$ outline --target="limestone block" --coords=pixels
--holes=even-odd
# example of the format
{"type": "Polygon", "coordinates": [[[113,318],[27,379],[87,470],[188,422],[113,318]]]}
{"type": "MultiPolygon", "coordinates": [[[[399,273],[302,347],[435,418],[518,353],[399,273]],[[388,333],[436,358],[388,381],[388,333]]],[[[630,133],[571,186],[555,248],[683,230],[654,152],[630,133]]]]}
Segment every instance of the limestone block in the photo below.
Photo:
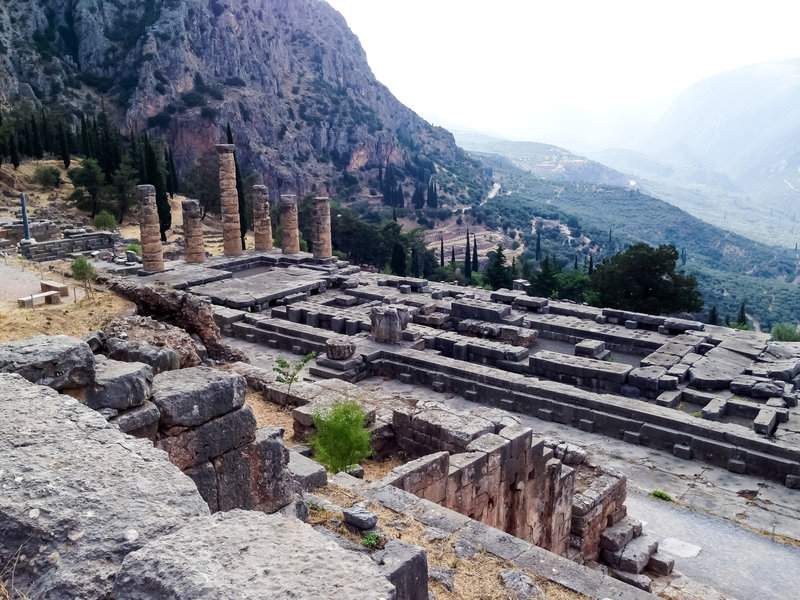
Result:
{"type": "MultiPolygon", "coordinates": [[[[290,454],[283,443],[283,429],[267,425],[256,432],[255,441],[242,447],[238,447],[214,459],[213,462],[217,477],[218,487],[219,510],[223,511],[238,508],[272,513],[290,503],[297,487],[288,468],[290,454]]],[[[245,428],[251,424],[246,423],[245,428]]]]}
{"type": "Polygon", "coordinates": [[[157,441],[156,446],[167,452],[172,463],[183,469],[187,469],[211,458],[220,456],[231,450],[242,447],[255,440],[256,422],[249,405],[207,422],[195,428],[182,431],[178,435],[163,437],[157,441]]]}
{"type": "Polygon", "coordinates": [[[644,570],[653,554],[658,550],[658,541],[646,534],[634,539],[626,545],[620,556],[619,567],[621,570],[639,574],[644,570]]]}
{"type": "Polygon", "coordinates": [[[139,362],[149,365],[155,374],[180,368],[180,356],[175,350],[165,347],[158,347],[148,343],[124,340],[120,338],[107,338],[106,343],[106,354],[111,359],[128,362],[139,362]]]}
{"type": "Polygon", "coordinates": [[[424,548],[407,544],[397,539],[393,539],[387,543],[383,550],[375,553],[370,557],[378,564],[380,570],[395,587],[398,599],[417,600],[428,600],[428,577],[427,554],[424,548]]]}
{"type": "Polygon", "coordinates": [[[85,395],[85,403],[92,408],[113,408],[122,410],[141,405],[151,396],[153,377],[153,369],[147,364],[136,362],[122,362],[100,356],[96,360],[95,383],[87,387],[85,395]]]}
{"type": "Polygon", "coordinates": [[[345,523],[350,525],[359,530],[370,530],[374,528],[378,521],[378,515],[359,505],[354,506],[343,510],[343,514],[345,523]]]}
{"type": "Polygon", "coordinates": [[[65,600],[77,598],[110,598],[115,576],[125,556],[167,532],[182,526],[193,518],[208,514],[208,509],[193,484],[148,441],[131,438],[107,423],[101,415],[70,397],[28,382],[18,375],[0,374],[0,445],[0,479],[3,483],[0,498],[0,565],[14,565],[14,584],[30,598],[65,600]]]}
{"type": "Polygon", "coordinates": [[[659,387],[659,379],[666,375],[666,369],[658,366],[651,366],[647,367],[641,367],[633,369],[628,375],[628,383],[632,386],[639,388],[641,390],[658,391],[659,387]]]}
{"type": "Polygon", "coordinates": [[[109,419],[109,423],[117,426],[122,432],[127,433],[136,437],[145,437],[150,439],[154,439],[157,431],[160,414],[159,408],[149,401],[145,401],[142,405],[123,412],[114,417],[109,419]]]}
{"type": "Polygon", "coordinates": [[[288,468],[294,480],[300,487],[303,491],[309,491],[317,488],[324,487],[327,483],[327,474],[325,468],[318,463],[294,451],[290,451],[289,456],[288,468]]]}
{"type": "Polygon", "coordinates": [[[52,336],[38,335],[30,338],[0,344],[0,373],[16,373],[32,383],[51,387],[57,390],[86,387],[92,384],[95,378],[95,360],[90,347],[83,340],[62,335],[52,336]]]}
{"type": "Polygon", "coordinates": [[[200,425],[214,418],[235,410],[243,405],[247,387],[246,379],[239,374],[202,366],[165,372],[155,376],[153,384],[153,401],[161,411],[161,428],[176,426],[192,427],[200,425]]]}
{"type": "MultiPolygon", "coordinates": [[[[174,532],[127,556],[114,583],[113,597],[117,600],[137,600],[143,598],[282,598],[301,597],[305,600],[327,600],[334,598],[353,600],[395,600],[398,596],[378,565],[362,554],[347,551],[299,519],[278,514],[266,515],[255,512],[236,510],[194,520],[174,532]]],[[[427,568],[420,571],[427,579],[427,568]]]]}
{"type": "Polygon", "coordinates": [[[326,347],[326,354],[329,359],[336,360],[345,360],[351,358],[354,354],[356,350],[356,343],[350,338],[342,336],[340,337],[329,338],[325,343],[326,347]]]}

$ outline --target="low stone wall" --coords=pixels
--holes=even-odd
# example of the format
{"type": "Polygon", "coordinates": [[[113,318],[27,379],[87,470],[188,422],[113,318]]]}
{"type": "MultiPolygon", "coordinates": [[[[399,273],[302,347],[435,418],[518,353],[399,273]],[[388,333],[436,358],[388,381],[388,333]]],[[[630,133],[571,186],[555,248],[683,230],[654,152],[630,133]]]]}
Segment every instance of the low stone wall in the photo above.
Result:
{"type": "Polygon", "coordinates": [[[111,248],[116,234],[104,232],[96,232],[69,238],[39,242],[35,244],[23,244],[20,248],[20,252],[27,258],[36,262],[68,258],[71,253],[83,253],[96,250],[111,248]]]}
{"type": "MultiPolygon", "coordinates": [[[[47,220],[40,221],[33,220],[29,222],[30,236],[40,242],[51,240],[58,236],[60,232],[59,227],[51,221],[47,220]]],[[[0,238],[7,238],[12,244],[16,244],[24,238],[24,227],[22,221],[17,221],[0,227],[0,238]]]]}

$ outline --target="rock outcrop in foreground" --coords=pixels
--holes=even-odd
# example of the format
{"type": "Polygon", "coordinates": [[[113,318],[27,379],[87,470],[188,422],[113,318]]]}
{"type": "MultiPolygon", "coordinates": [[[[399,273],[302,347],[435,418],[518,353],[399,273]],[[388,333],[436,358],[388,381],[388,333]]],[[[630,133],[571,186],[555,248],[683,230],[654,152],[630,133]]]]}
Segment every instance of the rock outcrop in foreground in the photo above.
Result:
{"type": "Polygon", "coordinates": [[[345,550],[293,517],[238,510],[213,516],[191,479],[167,460],[167,455],[147,440],[127,436],[96,412],[69,396],[27,381],[18,374],[0,373],[0,567],[13,566],[13,585],[31,599],[70,600],[77,598],[226,598],[271,599],[291,596],[312,599],[342,598],[370,600],[395,598],[394,588],[369,558],[345,550]]]}

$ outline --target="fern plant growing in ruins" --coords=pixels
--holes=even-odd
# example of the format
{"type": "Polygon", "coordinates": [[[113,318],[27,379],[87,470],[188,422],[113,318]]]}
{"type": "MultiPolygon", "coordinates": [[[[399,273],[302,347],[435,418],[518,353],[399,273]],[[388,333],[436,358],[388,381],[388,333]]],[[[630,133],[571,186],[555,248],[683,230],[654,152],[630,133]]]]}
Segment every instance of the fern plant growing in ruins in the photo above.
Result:
{"type": "Polygon", "coordinates": [[[317,433],[309,440],[309,444],[315,451],[315,457],[330,472],[334,473],[345,471],[370,455],[370,434],[365,426],[366,414],[357,401],[345,398],[337,400],[331,407],[316,412],[312,417],[317,433]]]}
{"type": "Polygon", "coordinates": [[[277,366],[272,369],[278,374],[276,381],[287,385],[287,395],[290,394],[292,384],[296,382],[299,378],[299,373],[308,362],[317,356],[316,352],[311,352],[293,365],[283,358],[278,356],[275,361],[277,366]]]}

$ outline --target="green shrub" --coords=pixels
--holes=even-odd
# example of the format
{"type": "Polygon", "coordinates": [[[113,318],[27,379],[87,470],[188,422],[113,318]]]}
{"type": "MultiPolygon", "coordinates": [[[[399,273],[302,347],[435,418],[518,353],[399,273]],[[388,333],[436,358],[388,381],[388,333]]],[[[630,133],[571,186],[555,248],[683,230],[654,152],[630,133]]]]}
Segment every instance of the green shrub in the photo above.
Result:
{"type": "Polygon", "coordinates": [[[660,490],[653,490],[650,494],[654,497],[671,503],[672,499],[667,493],[660,490]]]}
{"type": "Polygon", "coordinates": [[[93,218],[93,225],[98,230],[105,230],[112,231],[117,228],[117,222],[114,216],[106,210],[102,210],[93,218]]]}
{"type": "Polygon", "coordinates": [[[91,288],[89,284],[96,278],[96,272],[94,268],[85,257],[81,256],[72,261],[71,266],[71,270],[74,278],[79,281],[83,282],[87,295],[91,295],[91,288]]]}
{"type": "Polygon", "coordinates": [[[142,256],[142,252],[141,245],[138,243],[134,242],[126,246],[125,250],[127,251],[131,251],[135,252],[140,258],[142,256]]]}
{"type": "Polygon", "coordinates": [[[339,399],[330,408],[315,413],[313,419],[317,432],[309,441],[309,445],[314,449],[316,459],[325,466],[328,471],[335,473],[344,471],[370,455],[370,433],[364,426],[366,414],[356,401],[351,399],[339,399]]]}
{"type": "Polygon", "coordinates": [[[364,547],[372,549],[378,547],[380,539],[378,534],[375,532],[369,532],[364,538],[361,543],[364,547]]]}
{"type": "Polygon", "coordinates": [[[299,373],[308,362],[316,357],[316,352],[311,352],[303,357],[300,361],[292,365],[286,360],[281,357],[276,358],[276,362],[277,366],[273,368],[274,372],[278,373],[276,379],[279,383],[283,383],[287,385],[287,395],[289,394],[293,383],[297,381],[299,377],[299,373]]]}
{"type": "Polygon", "coordinates": [[[789,323],[776,323],[773,327],[771,333],[774,340],[786,342],[796,342],[800,341],[800,331],[797,330],[797,327],[789,323]]]}
{"type": "Polygon", "coordinates": [[[56,167],[43,166],[35,168],[34,178],[36,182],[45,187],[52,188],[58,185],[60,177],[60,172],[56,167]]]}

